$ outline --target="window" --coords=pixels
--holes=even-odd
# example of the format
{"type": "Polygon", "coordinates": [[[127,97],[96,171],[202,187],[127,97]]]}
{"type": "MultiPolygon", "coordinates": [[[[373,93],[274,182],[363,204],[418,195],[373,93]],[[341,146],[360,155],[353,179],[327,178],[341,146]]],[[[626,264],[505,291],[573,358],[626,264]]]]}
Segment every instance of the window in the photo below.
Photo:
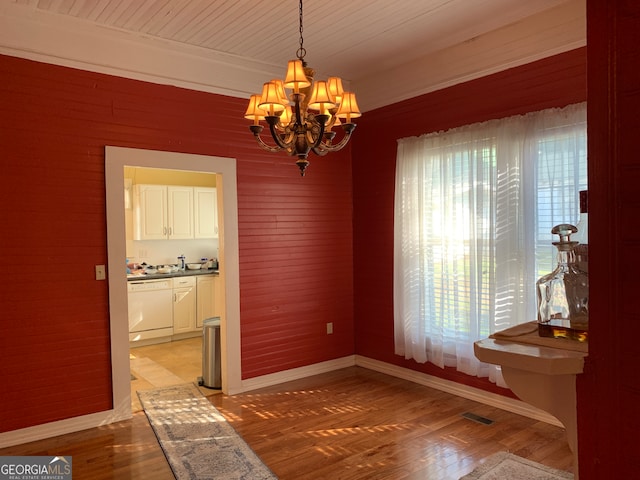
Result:
{"type": "Polygon", "coordinates": [[[510,326],[534,320],[536,310],[535,281],[554,268],[555,250],[550,228],[559,223],[577,223],[579,215],[579,191],[587,188],[586,149],[586,105],[581,104],[471,125],[399,141],[396,174],[394,253],[394,305],[396,353],[420,362],[430,361],[442,367],[451,365],[468,374],[483,376],[502,383],[497,368],[479,363],[473,353],[473,342],[510,326]]]}

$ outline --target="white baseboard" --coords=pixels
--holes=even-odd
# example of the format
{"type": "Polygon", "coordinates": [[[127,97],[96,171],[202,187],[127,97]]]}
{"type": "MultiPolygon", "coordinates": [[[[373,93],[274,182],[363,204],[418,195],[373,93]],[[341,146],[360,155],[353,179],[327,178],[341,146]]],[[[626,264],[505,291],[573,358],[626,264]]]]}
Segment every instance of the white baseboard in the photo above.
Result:
{"type": "Polygon", "coordinates": [[[127,414],[122,413],[118,414],[115,410],[111,410],[62,420],[6,432],[0,433],[0,448],[8,447],[75,432],[100,426],[131,418],[131,408],[127,414]]]}
{"type": "Polygon", "coordinates": [[[230,394],[241,393],[282,383],[336,370],[349,367],[355,365],[355,357],[354,355],[306,366],[257,377],[242,381],[242,392],[230,392],[230,394]]]}
{"type": "Polygon", "coordinates": [[[359,355],[355,355],[267,375],[242,381],[242,392],[233,392],[240,393],[266,387],[323,373],[355,365],[436,389],[484,404],[551,424],[556,426],[563,427],[562,423],[553,416],[524,402],[480,389],[405,368],[359,355]]]}
{"type": "Polygon", "coordinates": [[[436,389],[494,407],[564,428],[561,422],[553,416],[524,402],[480,389],[405,368],[366,357],[356,355],[356,365],[436,389]]]}

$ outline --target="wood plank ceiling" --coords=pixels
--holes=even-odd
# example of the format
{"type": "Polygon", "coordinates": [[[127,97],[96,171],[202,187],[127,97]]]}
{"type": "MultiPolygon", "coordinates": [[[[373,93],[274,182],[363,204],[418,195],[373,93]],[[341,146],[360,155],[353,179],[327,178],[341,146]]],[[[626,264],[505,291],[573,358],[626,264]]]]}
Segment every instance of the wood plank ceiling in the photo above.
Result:
{"type": "MultiPolygon", "coordinates": [[[[479,36],[565,3],[571,0],[401,0],[395,3],[384,0],[304,0],[304,46],[307,51],[306,61],[321,75],[339,75],[344,79],[360,83],[382,71],[393,69],[439,50],[473,40],[479,36]]],[[[9,0],[17,7],[57,17],[63,16],[100,29],[129,33],[133,36],[162,40],[170,49],[183,45],[225,55],[230,59],[246,61],[283,69],[289,59],[294,58],[299,45],[299,14],[297,1],[210,0],[9,0]]]]}

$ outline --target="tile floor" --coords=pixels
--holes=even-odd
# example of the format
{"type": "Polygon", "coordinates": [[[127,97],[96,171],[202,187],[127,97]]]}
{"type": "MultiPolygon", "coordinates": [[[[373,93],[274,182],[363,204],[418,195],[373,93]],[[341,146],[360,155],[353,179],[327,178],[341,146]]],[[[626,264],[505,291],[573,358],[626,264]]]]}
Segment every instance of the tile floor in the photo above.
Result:
{"type": "MultiPolygon", "coordinates": [[[[136,412],[142,410],[137,394],[137,390],[145,390],[159,387],[188,382],[196,382],[202,374],[202,336],[192,338],[171,342],[134,348],[130,348],[131,391],[132,411],[136,412]]],[[[203,387],[199,387],[205,396],[212,395],[221,391],[203,387]]]]}

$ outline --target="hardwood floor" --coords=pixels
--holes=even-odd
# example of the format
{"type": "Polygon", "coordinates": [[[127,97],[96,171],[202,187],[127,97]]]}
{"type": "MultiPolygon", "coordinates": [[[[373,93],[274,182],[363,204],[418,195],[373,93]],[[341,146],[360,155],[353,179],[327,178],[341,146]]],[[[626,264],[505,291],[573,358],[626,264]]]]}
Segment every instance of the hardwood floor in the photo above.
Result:
{"type": "Polygon", "coordinates": [[[472,470],[481,460],[498,451],[505,450],[555,468],[571,470],[572,458],[562,429],[406,381],[357,367],[354,367],[240,395],[211,397],[211,401],[280,479],[456,479],[472,470]],[[484,425],[461,417],[467,411],[495,421],[492,425],[484,425]]]}
{"type": "MultiPolygon", "coordinates": [[[[422,386],[358,367],[353,367],[234,396],[214,395],[208,397],[253,449],[281,480],[296,479],[418,479],[441,480],[457,479],[472,470],[491,454],[505,450],[555,468],[571,471],[572,458],[563,429],[422,386]],[[492,425],[485,425],[462,417],[466,411],[493,420],[492,425]]],[[[73,455],[73,478],[92,478],[169,479],[173,477],[144,414],[140,412],[131,420],[46,440],[0,450],[0,455],[73,455]]]]}
{"type": "Polygon", "coordinates": [[[109,480],[109,479],[174,480],[173,474],[150,426],[144,412],[136,412],[132,419],[74,433],[17,446],[0,449],[0,456],[12,455],[25,456],[72,456],[72,474],[74,479],[109,480]]]}

